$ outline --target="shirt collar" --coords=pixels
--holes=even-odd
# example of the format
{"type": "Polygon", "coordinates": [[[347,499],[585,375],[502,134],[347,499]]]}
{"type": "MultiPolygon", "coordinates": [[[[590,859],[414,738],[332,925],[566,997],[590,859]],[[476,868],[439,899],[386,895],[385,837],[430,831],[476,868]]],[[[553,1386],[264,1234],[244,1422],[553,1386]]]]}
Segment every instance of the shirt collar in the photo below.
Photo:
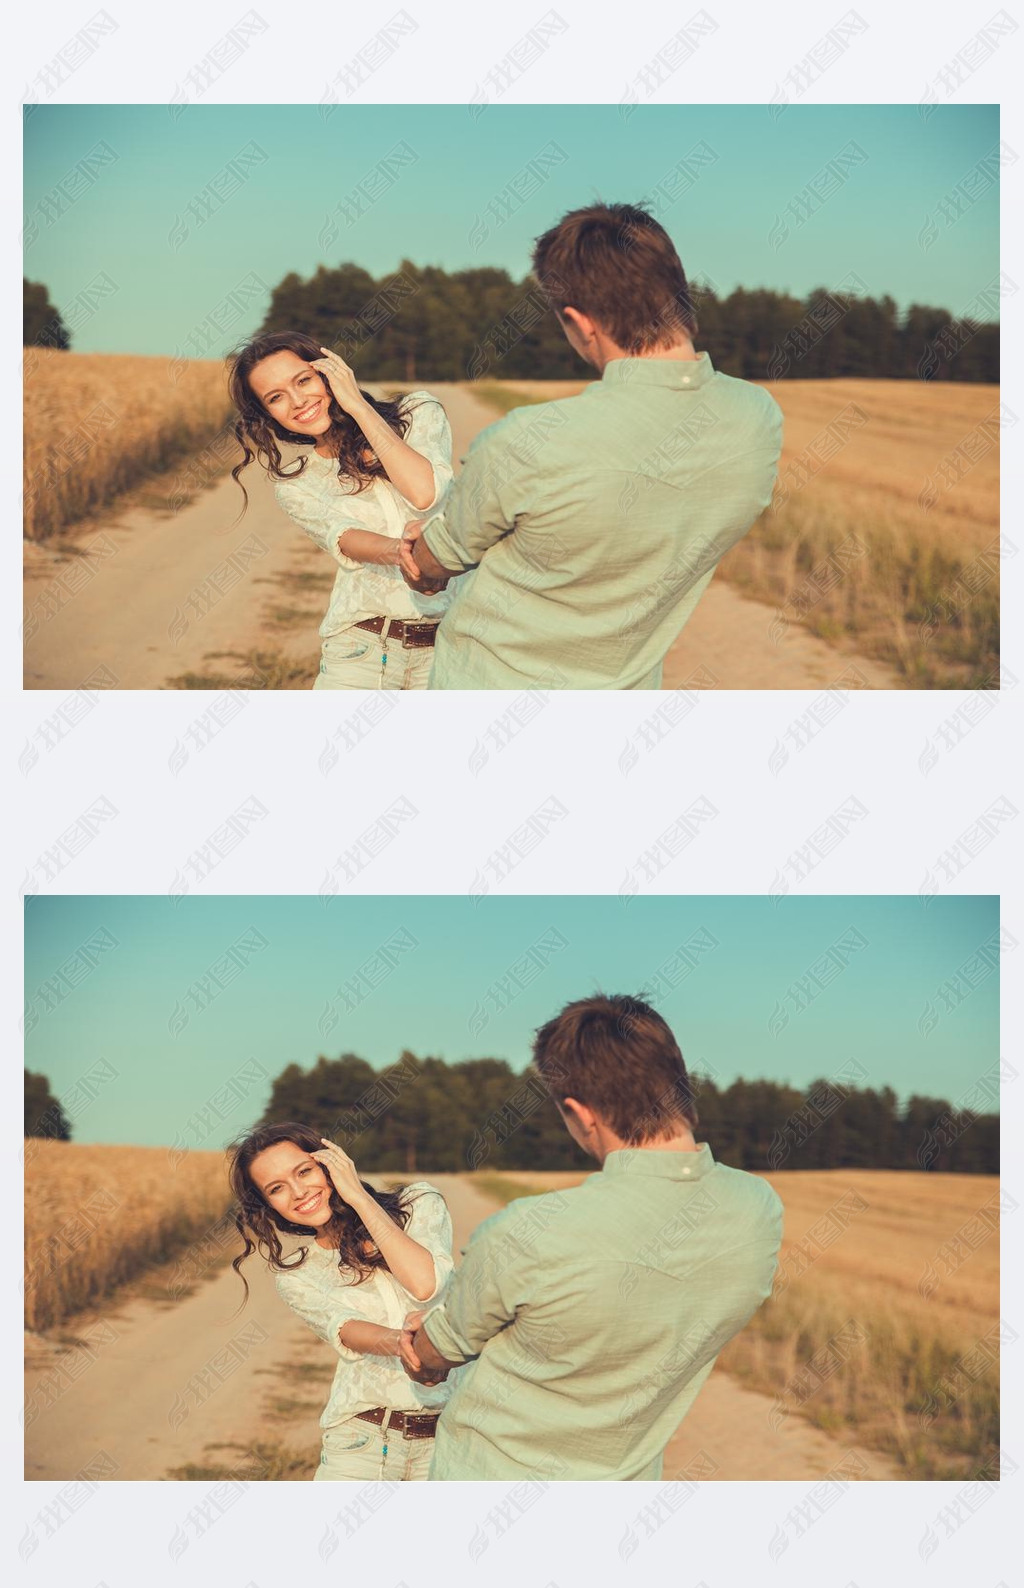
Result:
{"type": "Polygon", "coordinates": [[[684,390],[702,387],[714,378],[715,371],[707,352],[701,352],[695,360],[687,360],[652,357],[633,357],[612,360],[605,366],[601,382],[592,382],[588,390],[597,389],[605,383],[625,385],[633,383],[663,386],[684,390]]]}
{"type": "Polygon", "coordinates": [[[614,1174],[625,1173],[683,1180],[703,1179],[716,1165],[709,1144],[700,1143],[695,1152],[668,1150],[625,1148],[607,1153],[601,1172],[614,1174]]]}

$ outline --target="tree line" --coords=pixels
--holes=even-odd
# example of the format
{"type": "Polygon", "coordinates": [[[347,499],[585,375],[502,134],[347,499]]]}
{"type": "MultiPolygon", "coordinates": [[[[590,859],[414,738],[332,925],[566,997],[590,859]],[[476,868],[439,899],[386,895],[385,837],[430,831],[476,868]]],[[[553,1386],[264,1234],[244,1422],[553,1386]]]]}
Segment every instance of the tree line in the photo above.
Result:
{"type": "MultiPolygon", "coordinates": [[[[377,278],[355,263],[319,268],[308,280],[290,272],[275,286],[260,332],[298,330],[341,352],[363,380],[581,379],[587,370],[569,346],[532,277],[517,282],[503,269],[482,267],[453,272],[403,261],[397,272],[377,278]]],[[[696,283],[692,290],[700,329],[695,343],[723,373],[746,379],[865,377],[997,383],[999,379],[999,324],[916,303],[901,316],[894,301],[818,287],[803,299],[766,289],[737,289],[721,299],[713,287],[696,283]]],[[[44,286],[24,280],[24,344],[69,349],[72,336],[44,286]]]]}
{"type": "MultiPolygon", "coordinates": [[[[584,379],[587,369],[570,348],[531,276],[517,282],[503,269],[483,267],[451,272],[404,261],[395,273],[377,278],[353,262],[319,269],[306,280],[291,272],[274,288],[261,332],[300,330],[342,353],[364,380],[584,379]]],[[[914,304],[901,316],[892,297],[875,298],[821,287],[801,299],[775,290],[738,288],[721,298],[713,287],[694,283],[692,291],[700,327],[695,345],[709,353],[716,368],[735,377],[759,380],[847,376],[999,382],[999,325],[968,315],[959,319],[945,308],[914,304]]]]}
{"type": "Polygon", "coordinates": [[[71,335],[58,309],[52,304],[46,285],[31,282],[23,277],[23,346],[43,345],[65,350],[71,347],[71,335]]]}
{"type": "MultiPolygon", "coordinates": [[[[320,1057],[307,1070],[292,1062],[275,1078],[261,1124],[289,1121],[310,1125],[347,1149],[363,1172],[469,1171],[506,1168],[548,1170],[593,1168],[593,1163],[572,1140],[538,1075],[531,1070],[517,1074],[504,1059],[480,1058],[451,1063],[432,1057],[420,1060],[407,1049],[397,1063],[377,1070],[360,1056],[320,1057]]],[[[893,1090],[862,1088],[824,1077],[803,1090],[772,1081],[738,1079],[724,1088],[699,1073],[691,1076],[698,1116],[697,1140],[709,1142],[717,1161],[748,1170],[874,1168],[996,1174],[999,1170],[999,1116],[958,1108],[941,1098],[915,1093],[901,1107],[893,1090]]],[[[25,1136],[71,1140],[71,1125],[46,1076],[25,1070],[25,1136]]]]}
{"type": "Polygon", "coordinates": [[[24,1137],[46,1137],[66,1141],[71,1139],[71,1125],[59,1101],[52,1091],[48,1078],[43,1074],[32,1072],[26,1068],[24,1082],[25,1124],[24,1137]]]}
{"type": "MultiPolygon", "coordinates": [[[[438,1058],[419,1059],[407,1050],[397,1063],[379,1071],[359,1056],[321,1057],[308,1069],[290,1063],[275,1080],[261,1124],[291,1120],[313,1126],[346,1148],[362,1171],[463,1171],[505,1168],[549,1170],[595,1167],[569,1136],[539,1077],[531,1071],[516,1074],[503,1059],[477,1058],[450,1064],[438,1058]]],[[[893,1090],[862,1088],[823,1078],[804,1090],[774,1082],[739,1079],[721,1088],[710,1077],[692,1076],[699,1118],[696,1137],[709,1142],[716,1159],[733,1167],[762,1171],[775,1169],[874,1168],[998,1173],[1000,1116],[957,1109],[944,1099],[915,1094],[901,1107],[893,1090]]]]}

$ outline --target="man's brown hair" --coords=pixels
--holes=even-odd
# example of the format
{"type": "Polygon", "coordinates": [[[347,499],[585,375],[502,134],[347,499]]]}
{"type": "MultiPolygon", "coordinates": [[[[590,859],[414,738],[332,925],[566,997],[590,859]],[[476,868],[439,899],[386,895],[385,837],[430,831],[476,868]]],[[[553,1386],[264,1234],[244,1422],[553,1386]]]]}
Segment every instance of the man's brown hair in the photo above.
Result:
{"type": "Polygon", "coordinates": [[[571,1003],[536,1032],[532,1061],[559,1106],[569,1096],[590,1108],[626,1143],[633,1146],[673,1136],[698,1123],[693,1091],[679,1046],[665,1020],[647,1004],[636,997],[598,995],[571,1003]]]}
{"type": "Polygon", "coordinates": [[[687,280],[675,247],[661,224],[643,207],[624,204],[599,204],[570,212],[534,242],[533,271],[552,308],[561,316],[569,305],[590,318],[630,356],[672,346],[683,336],[694,336],[698,328],[687,280]]]}

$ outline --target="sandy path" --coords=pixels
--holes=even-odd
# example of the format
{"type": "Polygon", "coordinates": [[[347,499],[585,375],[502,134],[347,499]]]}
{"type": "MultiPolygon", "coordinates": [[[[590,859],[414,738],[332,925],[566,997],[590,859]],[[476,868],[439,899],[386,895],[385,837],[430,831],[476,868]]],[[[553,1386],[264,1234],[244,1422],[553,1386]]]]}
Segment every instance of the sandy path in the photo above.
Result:
{"type": "MultiPolygon", "coordinates": [[[[189,1462],[229,1462],[238,1458],[223,1450],[211,1455],[211,1447],[237,1444],[245,1450],[267,1432],[261,1404],[274,1385],[269,1371],[280,1358],[300,1354],[305,1348],[306,1327],[279,1301],[268,1269],[254,1260],[247,1265],[251,1295],[248,1305],[235,1316],[243,1291],[231,1268],[221,1268],[190,1296],[174,1304],[138,1298],[94,1318],[70,1320],[69,1336],[97,1342],[92,1352],[73,1347],[52,1360],[64,1388],[56,1402],[39,1412],[26,1434],[26,1477],[64,1479],[79,1471],[101,1449],[116,1462],[118,1479],[163,1479],[171,1469],[189,1462]]],[[[26,1389],[27,1403],[46,1404],[48,1372],[32,1365],[34,1354],[30,1347],[26,1389]]]]}
{"type": "Polygon", "coordinates": [[[162,515],[141,507],[113,513],[110,524],[74,538],[75,555],[63,557],[46,546],[31,547],[26,594],[25,688],[78,688],[98,674],[109,688],[157,690],[182,673],[204,669],[206,655],[267,644],[267,632],[260,618],[268,586],[258,583],[285,574],[292,564],[293,526],[277,507],[265,476],[249,483],[250,508],[239,524],[231,529],[242,499],[230,477],[223,477],[177,513],[162,515]]]}
{"type": "Polygon", "coordinates": [[[744,595],[716,575],[681,634],[665,659],[663,688],[712,687],[723,689],[903,689],[906,680],[882,662],[834,647],[793,623],[777,644],[770,637],[777,619],[776,609],[744,595]]]}
{"type": "MultiPolygon", "coordinates": [[[[29,1404],[42,1407],[26,1432],[26,1477],[60,1479],[79,1471],[101,1449],[118,1464],[118,1478],[159,1479],[186,1462],[238,1462],[227,1447],[237,1446],[243,1453],[268,1440],[310,1452],[311,1467],[319,1448],[318,1422],[332,1369],[331,1353],[278,1297],[269,1270],[253,1257],[247,1266],[251,1300],[236,1316],[242,1287],[230,1268],[223,1268],[177,1304],[137,1298],[102,1314],[76,1317],[69,1325],[68,1336],[93,1341],[93,1349],[76,1347],[58,1354],[37,1342],[30,1351],[25,1395],[29,1404]],[[297,1383],[294,1366],[310,1371],[316,1363],[324,1366],[324,1384],[297,1383]],[[47,1386],[56,1370],[63,1388],[57,1399],[47,1386]]],[[[477,1223],[495,1210],[494,1204],[455,1176],[430,1176],[450,1203],[457,1253],[477,1223]]]]}
{"type": "Polygon", "coordinates": [[[842,1463],[844,1479],[875,1480],[901,1479],[905,1475],[886,1456],[859,1446],[846,1439],[833,1438],[796,1416],[791,1416],[775,1431],[767,1419],[775,1404],[769,1396],[747,1389],[717,1369],[702,1389],[689,1414],[666,1449],[663,1472],[666,1479],[706,1476],[719,1480],[802,1480],[822,1478],[842,1463]]]}
{"type": "MultiPolygon", "coordinates": [[[[90,1320],[74,1319],[71,1326],[78,1337],[93,1338],[94,1350],[73,1346],[58,1355],[41,1344],[31,1351],[26,1393],[29,1405],[41,1408],[26,1432],[26,1477],[66,1480],[103,1450],[117,1463],[117,1479],[159,1479],[188,1462],[244,1465],[245,1453],[260,1443],[279,1443],[309,1455],[311,1476],[319,1444],[318,1423],[332,1355],[277,1297],[269,1272],[254,1259],[249,1265],[252,1296],[245,1311],[234,1316],[241,1286],[228,1268],[173,1305],[140,1298],[90,1320]],[[55,1371],[60,1372],[59,1395],[47,1390],[55,1371]]],[[[715,1372],[665,1454],[665,1479],[712,1470],[716,1479],[816,1478],[828,1472],[852,1449],[794,1417],[775,1433],[767,1420],[773,1401],[715,1372]]],[[[457,1254],[478,1222],[494,1211],[496,1205],[457,1175],[426,1175],[444,1194],[451,1208],[457,1254]]],[[[858,1450],[867,1477],[899,1477],[893,1465],[874,1453],[858,1450]]]]}
{"type": "MultiPolygon", "coordinates": [[[[241,495],[226,476],[172,515],[140,507],[112,513],[110,522],[73,537],[70,550],[30,544],[27,548],[25,687],[73,689],[98,678],[100,688],[160,689],[187,672],[237,677],[241,663],[216,656],[270,650],[307,669],[311,686],[319,653],[317,631],[333,576],[331,565],[277,507],[267,478],[252,466],[248,514],[235,525],[241,495]]],[[[822,689],[846,675],[842,688],[903,688],[899,675],[884,665],[834,648],[793,624],[778,645],[770,637],[775,608],[745,597],[716,577],[665,663],[664,688],[822,689]]],[[[456,460],[463,457],[473,437],[496,418],[495,411],[462,386],[440,383],[431,386],[451,419],[456,460]]]]}
{"type": "MultiPolygon", "coordinates": [[[[62,555],[44,544],[27,546],[25,687],[74,689],[103,669],[101,688],[147,689],[167,687],[168,680],[190,671],[237,675],[240,663],[207,660],[218,653],[276,649],[295,660],[319,658],[318,630],[333,579],[332,564],[277,506],[267,477],[254,464],[245,476],[251,504],[243,520],[235,524],[242,496],[227,475],[172,515],[139,508],[112,513],[109,526],[98,525],[74,539],[74,553],[62,555]],[[268,613],[283,605],[301,614],[299,622],[278,628],[268,613]],[[303,588],[315,576],[317,588],[303,588]]],[[[452,423],[455,457],[463,456],[475,434],[495,419],[494,411],[457,386],[432,385],[452,423]]]]}

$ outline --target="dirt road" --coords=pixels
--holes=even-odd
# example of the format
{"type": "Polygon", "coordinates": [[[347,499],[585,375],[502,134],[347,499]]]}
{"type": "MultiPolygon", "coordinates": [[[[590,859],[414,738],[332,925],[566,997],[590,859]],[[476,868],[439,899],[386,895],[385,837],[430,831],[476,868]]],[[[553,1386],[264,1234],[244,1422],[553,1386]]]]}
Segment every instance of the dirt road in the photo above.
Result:
{"type": "MultiPolygon", "coordinates": [[[[77,688],[99,673],[102,688],[158,689],[185,675],[237,678],[246,655],[277,651],[309,672],[299,687],[312,685],[319,657],[318,631],[334,575],[333,564],[277,506],[268,477],[254,464],[244,476],[251,504],[240,521],[241,491],[226,474],[175,512],[134,506],[54,551],[49,544],[27,547],[25,688],[77,688]]],[[[495,412],[458,387],[436,387],[452,423],[455,453],[460,457],[477,431],[493,421],[495,412]]]]}
{"type": "MultiPolygon", "coordinates": [[[[333,565],[278,508],[266,476],[254,465],[248,471],[249,510],[238,520],[241,494],[227,475],[177,509],[138,505],[112,512],[109,520],[57,542],[27,545],[25,687],[31,689],[119,688],[156,689],[181,686],[217,688],[246,677],[246,659],[256,656],[270,687],[311,688],[319,658],[318,629],[333,579],[333,565]]],[[[689,688],[697,675],[717,689],[827,688],[853,663],[865,681],[852,687],[901,687],[895,672],[876,662],[840,653],[794,624],[777,644],[771,638],[775,609],[744,597],[716,577],[666,663],[664,687],[689,688]]],[[[473,437],[496,418],[495,411],[462,386],[435,383],[431,388],[444,404],[452,424],[455,458],[463,457],[473,437]]],[[[167,480],[167,499],[175,498],[174,479],[167,480]]]]}
{"type": "MultiPolygon", "coordinates": [[[[278,1298],[267,1269],[254,1258],[248,1264],[251,1299],[244,1311],[236,1313],[241,1287],[231,1270],[222,1268],[177,1303],[141,1297],[101,1314],[72,1320],[63,1351],[36,1339],[30,1345],[27,1387],[26,1477],[66,1480],[103,1452],[116,1464],[116,1479],[162,1479],[182,1472],[200,1478],[215,1469],[251,1473],[252,1452],[287,1451],[297,1458],[290,1476],[311,1478],[319,1449],[318,1421],[334,1366],[334,1356],[278,1298]]],[[[851,1449],[793,1416],[777,1433],[769,1423],[772,1401],[714,1372],[666,1453],[665,1479],[708,1473],[716,1479],[813,1479],[828,1473],[851,1449]]],[[[458,1175],[429,1175],[450,1203],[458,1252],[477,1223],[496,1206],[458,1175]]],[[[886,1458],[858,1449],[865,1478],[900,1476],[886,1458]]]]}
{"type": "Polygon", "coordinates": [[[906,683],[897,672],[880,661],[857,654],[850,648],[839,650],[794,623],[776,640],[779,627],[776,609],[747,597],[716,575],[665,661],[662,686],[666,689],[706,688],[729,689],[903,689],[906,683]]]}

